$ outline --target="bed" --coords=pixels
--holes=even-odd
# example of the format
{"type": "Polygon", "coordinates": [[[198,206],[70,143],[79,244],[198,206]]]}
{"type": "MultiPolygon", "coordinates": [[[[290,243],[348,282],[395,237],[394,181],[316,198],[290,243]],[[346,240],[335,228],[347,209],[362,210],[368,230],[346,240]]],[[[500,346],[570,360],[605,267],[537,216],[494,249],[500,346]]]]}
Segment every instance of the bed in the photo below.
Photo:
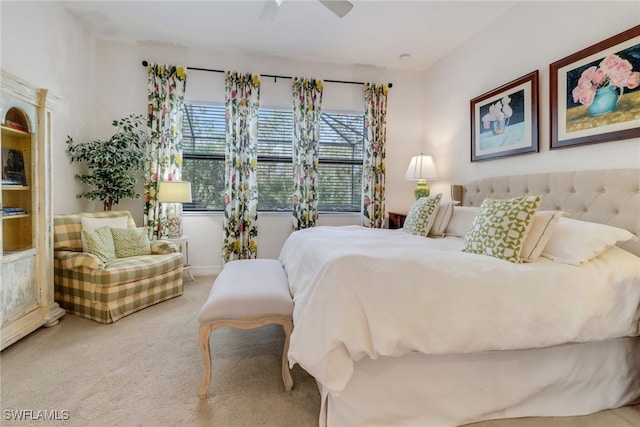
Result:
{"type": "MultiPolygon", "coordinates": [[[[289,352],[290,365],[297,363],[316,379],[322,397],[319,426],[456,426],[489,419],[541,416],[581,415],[640,402],[640,242],[627,238],[584,263],[573,265],[542,257],[531,263],[511,263],[497,258],[465,252],[463,236],[427,238],[396,230],[347,227],[317,227],[292,233],[280,254],[294,301],[294,325],[289,352]]],[[[506,199],[522,195],[543,195],[538,210],[566,212],[571,220],[608,225],[638,235],[640,230],[640,169],[617,169],[611,170],[566,172],[491,178],[452,187],[452,199],[461,201],[459,211],[480,206],[485,198],[506,199]]]]}

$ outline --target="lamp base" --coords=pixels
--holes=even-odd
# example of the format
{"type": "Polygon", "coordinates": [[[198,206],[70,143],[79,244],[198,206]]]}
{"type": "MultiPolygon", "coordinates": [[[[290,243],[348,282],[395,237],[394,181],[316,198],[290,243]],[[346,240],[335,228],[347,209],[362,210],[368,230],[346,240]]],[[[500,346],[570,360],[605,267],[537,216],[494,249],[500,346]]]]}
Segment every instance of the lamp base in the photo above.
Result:
{"type": "Polygon", "coordinates": [[[415,199],[417,200],[421,198],[422,197],[428,197],[430,194],[430,190],[425,179],[419,179],[417,183],[416,187],[414,191],[415,199]]]}
{"type": "Polygon", "coordinates": [[[182,220],[181,216],[168,217],[168,231],[167,233],[169,238],[178,238],[182,236],[182,220]]]}
{"type": "Polygon", "coordinates": [[[182,203],[164,203],[167,207],[166,216],[167,221],[166,226],[166,233],[169,238],[178,238],[182,236],[182,203]]]}

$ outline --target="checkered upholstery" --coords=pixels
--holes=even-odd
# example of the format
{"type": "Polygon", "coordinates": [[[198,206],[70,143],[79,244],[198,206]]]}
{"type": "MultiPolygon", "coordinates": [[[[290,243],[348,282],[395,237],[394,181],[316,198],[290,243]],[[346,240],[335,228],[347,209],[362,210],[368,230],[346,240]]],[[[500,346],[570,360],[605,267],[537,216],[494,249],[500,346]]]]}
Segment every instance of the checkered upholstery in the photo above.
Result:
{"type": "Polygon", "coordinates": [[[159,302],[181,295],[183,291],[183,282],[182,278],[183,262],[182,254],[178,252],[175,244],[167,241],[151,241],[152,254],[118,259],[104,263],[92,254],[82,252],[81,233],[81,217],[96,217],[100,218],[124,216],[128,217],[128,227],[132,228],[136,226],[132,217],[128,211],[107,211],[92,213],[82,213],[54,216],[54,266],[55,300],[68,312],[103,323],[112,323],[125,316],[159,302]]]}

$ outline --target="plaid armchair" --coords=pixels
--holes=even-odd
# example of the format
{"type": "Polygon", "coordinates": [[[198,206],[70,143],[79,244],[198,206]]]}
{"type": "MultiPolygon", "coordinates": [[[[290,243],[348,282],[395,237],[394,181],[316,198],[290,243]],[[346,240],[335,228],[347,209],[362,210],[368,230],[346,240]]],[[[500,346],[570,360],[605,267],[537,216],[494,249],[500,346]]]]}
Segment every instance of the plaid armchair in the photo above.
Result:
{"type": "Polygon", "coordinates": [[[103,323],[112,323],[127,315],[162,301],[181,295],[183,291],[183,258],[173,243],[164,241],[151,241],[151,254],[121,258],[103,263],[99,258],[92,254],[82,252],[81,232],[82,228],[81,217],[104,218],[127,216],[128,228],[136,228],[135,223],[129,211],[107,211],[105,212],[69,214],[54,216],[54,270],[55,300],[68,312],[103,323]]]}

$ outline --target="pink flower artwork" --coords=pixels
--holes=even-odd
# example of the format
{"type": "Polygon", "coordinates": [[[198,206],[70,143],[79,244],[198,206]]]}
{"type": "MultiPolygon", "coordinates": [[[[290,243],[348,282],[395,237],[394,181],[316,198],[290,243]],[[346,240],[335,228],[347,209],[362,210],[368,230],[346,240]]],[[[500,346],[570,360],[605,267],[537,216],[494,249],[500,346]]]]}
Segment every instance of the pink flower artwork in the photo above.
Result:
{"type": "Polygon", "coordinates": [[[622,58],[616,54],[610,54],[602,60],[598,66],[592,66],[583,71],[577,84],[572,91],[573,101],[587,106],[591,105],[594,99],[596,90],[608,86],[613,86],[619,89],[621,95],[624,88],[633,89],[637,87],[640,83],[640,73],[632,70],[632,64],[627,60],[622,58]]]}

